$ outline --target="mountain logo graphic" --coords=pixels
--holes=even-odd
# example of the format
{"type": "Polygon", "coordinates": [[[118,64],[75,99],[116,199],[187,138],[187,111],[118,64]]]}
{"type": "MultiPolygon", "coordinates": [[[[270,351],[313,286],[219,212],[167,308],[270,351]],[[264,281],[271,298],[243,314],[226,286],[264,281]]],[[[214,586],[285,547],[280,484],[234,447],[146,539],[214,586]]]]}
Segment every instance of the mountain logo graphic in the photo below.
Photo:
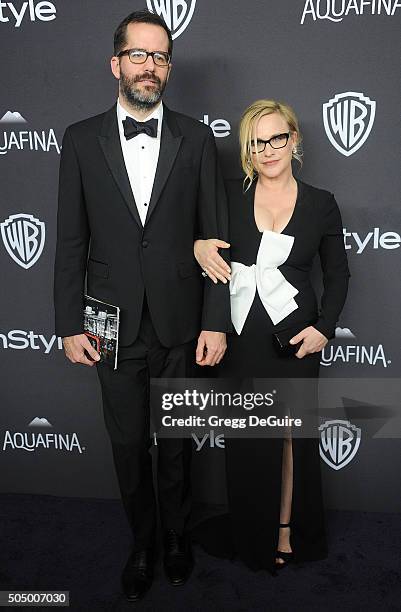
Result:
{"type": "Polygon", "coordinates": [[[29,423],[28,427],[53,427],[49,421],[46,418],[36,417],[29,423]]]}
{"type": "Polygon", "coordinates": [[[0,120],[0,123],[27,123],[27,121],[19,112],[15,111],[7,111],[0,120]]]}
{"type": "Polygon", "coordinates": [[[335,333],[335,337],[338,338],[356,338],[356,337],[350,329],[346,327],[342,328],[340,327],[336,327],[335,333]]]}

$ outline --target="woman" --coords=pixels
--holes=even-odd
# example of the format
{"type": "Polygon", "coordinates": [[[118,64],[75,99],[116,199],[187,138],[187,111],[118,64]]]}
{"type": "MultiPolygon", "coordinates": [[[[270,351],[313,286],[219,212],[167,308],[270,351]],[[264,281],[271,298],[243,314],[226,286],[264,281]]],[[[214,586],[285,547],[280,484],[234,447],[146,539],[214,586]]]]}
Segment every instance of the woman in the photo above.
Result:
{"type": "MultiPolygon", "coordinates": [[[[241,160],[246,179],[226,182],[230,220],[231,270],[218,253],[218,248],[230,246],[215,239],[195,241],[195,257],[208,276],[215,282],[229,280],[234,333],[228,337],[228,346],[218,376],[234,379],[245,378],[318,378],[321,351],[334,334],[336,324],[347,294],[349,273],[344,245],[341,216],[333,195],[294,178],[292,170],[292,158],[301,161],[301,137],[296,116],[288,105],[271,100],[258,100],[246,109],[240,123],[241,160]],[[320,256],[324,288],[319,310],[309,276],[316,253],[320,256]],[[280,356],[273,343],[276,332],[288,356],[280,356]]],[[[289,435],[284,439],[226,439],[225,452],[229,517],[216,517],[197,527],[196,536],[209,552],[220,555],[238,555],[250,568],[274,570],[285,566],[290,560],[301,561],[325,558],[327,554],[320,475],[320,462],[317,436],[300,438],[289,435]]]]}

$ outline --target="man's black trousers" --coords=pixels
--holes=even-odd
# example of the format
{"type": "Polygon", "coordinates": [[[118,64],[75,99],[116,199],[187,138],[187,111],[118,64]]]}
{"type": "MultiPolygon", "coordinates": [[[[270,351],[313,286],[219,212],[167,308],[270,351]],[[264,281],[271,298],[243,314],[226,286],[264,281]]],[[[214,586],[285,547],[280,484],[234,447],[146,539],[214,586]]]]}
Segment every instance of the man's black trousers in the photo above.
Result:
{"type": "MultiPolygon", "coordinates": [[[[145,297],[139,334],[133,345],[119,347],[118,369],[114,370],[102,363],[96,364],[102,391],[104,419],[111,442],[115,468],[123,503],[134,537],[134,550],[142,550],[154,545],[157,520],[156,497],[153,484],[151,447],[153,442],[150,428],[149,390],[151,377],[182,378],[195,376],[195,357],[196,339],[186,344],[171,348],[166,348],[160,344],[153,326],[145,297]]],[[[184,531],[190,508],[190,473],[191,439],[169,439],[157,437],[157,466],[158,498],[162,529],[175,529],[180,535],[184,531]]]]}

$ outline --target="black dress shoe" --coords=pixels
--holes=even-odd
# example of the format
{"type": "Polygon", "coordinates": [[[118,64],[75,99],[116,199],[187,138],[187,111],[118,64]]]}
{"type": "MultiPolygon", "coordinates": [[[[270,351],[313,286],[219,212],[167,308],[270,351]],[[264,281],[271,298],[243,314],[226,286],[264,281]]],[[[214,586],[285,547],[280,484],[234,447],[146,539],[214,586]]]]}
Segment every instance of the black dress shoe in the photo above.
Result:
{"type": "Polygon", "coordinates": [[[127,598],[131,601],[139,600],[147,591],[151,586],[153,579],[153,552],[149,549],[136,552],[132,552],[123,571],[121,580],[124,592],[127,598]]]}
{"type": "Polygon", "coordinates": [[[191,574],[193,567],[193,558],[190,543],[188,537],[184,535],[180,535],[174,530],[170,529],[165,532],[164,537],[164,567],[166,575],[172,585],[181,585],[185,583],[191,574]]]}

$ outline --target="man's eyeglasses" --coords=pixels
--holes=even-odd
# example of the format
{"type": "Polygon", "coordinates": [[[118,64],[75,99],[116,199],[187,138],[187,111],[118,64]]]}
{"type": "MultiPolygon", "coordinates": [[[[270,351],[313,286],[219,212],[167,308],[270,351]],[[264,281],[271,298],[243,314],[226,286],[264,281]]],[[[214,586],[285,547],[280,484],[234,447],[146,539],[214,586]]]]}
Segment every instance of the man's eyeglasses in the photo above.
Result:
{"type": "Polygon", "coordinates": [[[170,56],[167,52],[163,52],[159,51],[149,52],[145,50],[139,49],[129,49],[121,51],[117,54],[117,57],[120,57],[124,55],[128,55],[130,61],[134,64],[142,64],[146,62],[149,56],[151,56],[155,65],[162,66],[164,67],[169,65],[170,61],[170,56]]]}
{"type": "Polygon", "coordinates": [[[290,136],[290,132],[274,135],[269,140],[257,139],[256,142],[256,147],[253,139],[251,142],[251,152],[252,154],[265,152],[264,151],[268,143],[273,149],[279,149],[284,148],[287,144],[290,136]]]}

